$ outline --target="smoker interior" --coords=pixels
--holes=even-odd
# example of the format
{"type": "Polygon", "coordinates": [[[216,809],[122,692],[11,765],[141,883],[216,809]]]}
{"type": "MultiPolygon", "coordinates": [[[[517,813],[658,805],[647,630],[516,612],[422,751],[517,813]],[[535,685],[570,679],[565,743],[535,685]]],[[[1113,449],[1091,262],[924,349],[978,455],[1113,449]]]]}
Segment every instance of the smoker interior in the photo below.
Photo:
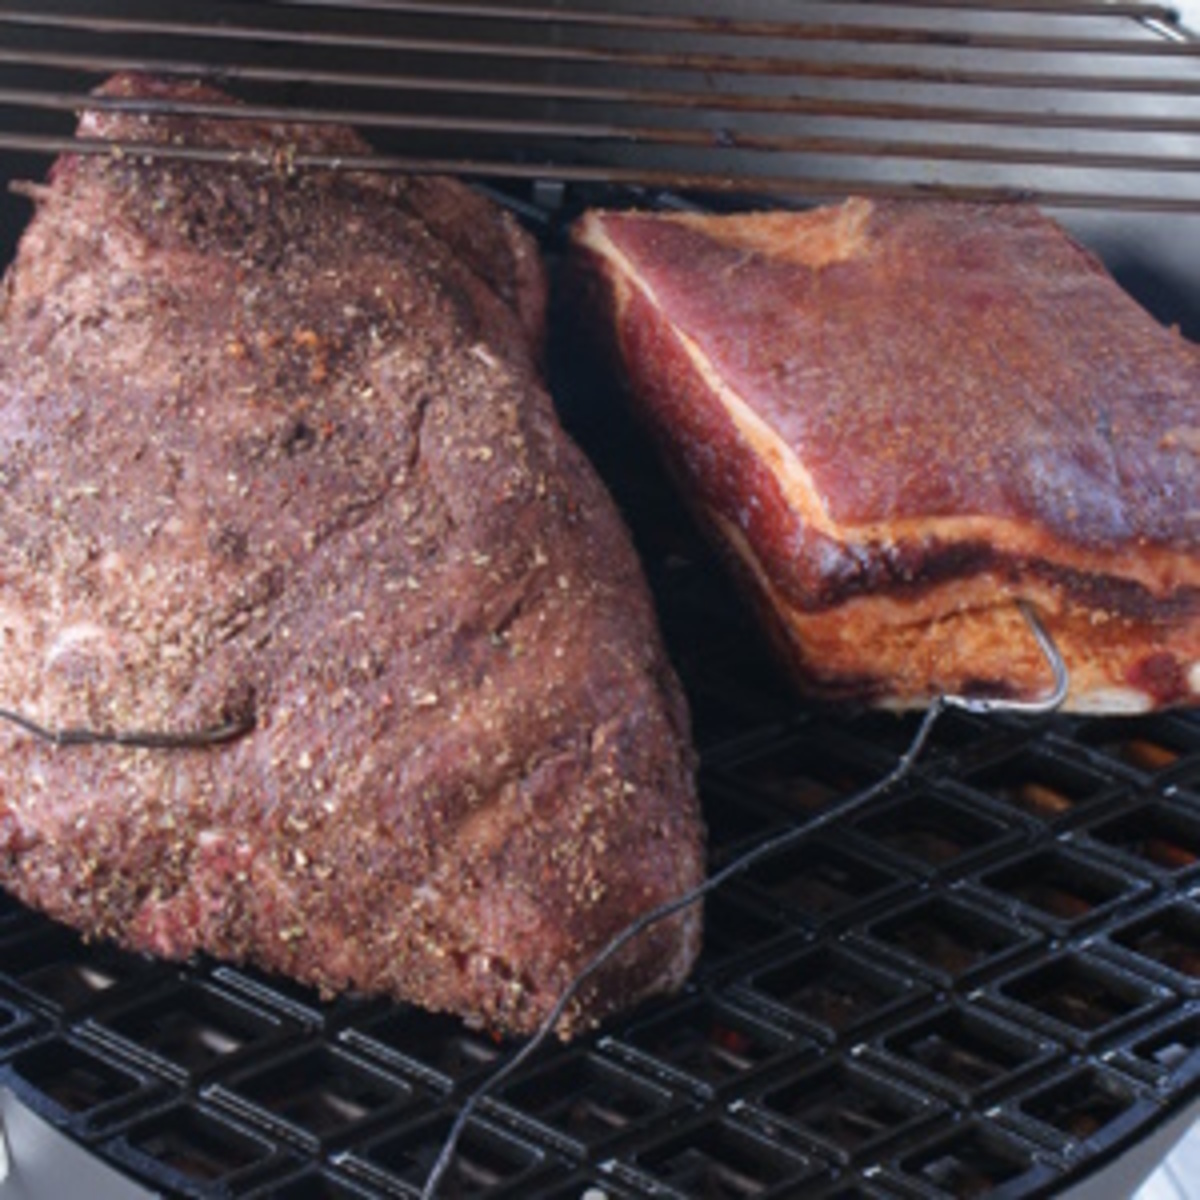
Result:
{"type": "MultiPolygon", "coordinates": [[[[1093,1174],[1200,1098],[1200,722],[1196,715],[1027,720],[945,714],[911,777],[865,809],[822,828],[728,883],[707,904],[707,949],[681,995],[644,1006],[572,1046],[549,1045],[493,1093],[470,1123],[442,1194],[463,1197],[889,1197],[1039,1196],[1093,1174]]],[[[88,87],[121,64],[214,74],[250,103],[324,119],[353,111],[393,168],[455,167],[503,199],[538,231],[553,263],[565,225],[584,204],[808,203],[847,192],[1035,197],[1092,245],[1159,318],[1196,333],[1200,308],[1200,197],[1194,177],[1200,114],[1196,43],[1158,6],[817,4],[726,5],[725,16],[793,24],[811,39],[692,23],[697,5],[613,6],[598,26],[581,3],[542,12],[501,5],[240,3],[172,6],[173,34],[145,3],[0,4],[0,176],[40,177],[88,87]],[[669,96],[707,89],[717,107],[671,109],[669,96]],[[381,51],[354,42],[383,33],[415,44],[381,51]],[[751,72],[768,53],[811,65],[751,72]],[[792,140],[745,150],[751,132],[792,140]]],[[[151,1191],[168,1195],[306,1198],[417,1195],[462,1101],[515,1050],[455,1020],[363,997],[326,1002],[296,986],[221,963],[164,964],[90,944],[0,895],[0,1092],[151,1191]]],[[[692,707],[713,870],[769,837],[833,808],[895,767],[916,727],[910,717],[809,711],[796,703],[611,388],[580,364],[567,327],[556,327],[551,375],[564,420],[604,474],[634,531],[692,707]]],[[[26,212],[13,198],[0,222],[7,257],[26,212]]]]}

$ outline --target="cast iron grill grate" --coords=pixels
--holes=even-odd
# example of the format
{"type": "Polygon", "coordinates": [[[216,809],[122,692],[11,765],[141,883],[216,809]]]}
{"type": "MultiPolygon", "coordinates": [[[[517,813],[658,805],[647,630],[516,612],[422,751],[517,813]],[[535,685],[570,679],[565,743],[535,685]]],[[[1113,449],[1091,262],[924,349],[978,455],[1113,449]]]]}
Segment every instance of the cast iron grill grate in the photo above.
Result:
{"type": "MultiPolygon", "coordinates": [[[[1029,721],[946,714],[912,778],[872,806],[731,883],[708,903],[706,954],[682,995],[645,1006],[572,1047],[548,1047],[493,1094],[470,1123],[444,1194],[467,1197],[880,1197],[1033,1196],[1083,1175],[1200,1097],[1200,918],[1193,893],[1200,861],[1200,719],[1193,715],[1029,721]]],[[[582,203],[637,199],[643,203],[719,202],[723,191],[804,200],[863,193],[1021,195],[1098,219],[1101,235],[1135,210],[1171,210],[1164,230],[1184,230],[1200,207],[1200,48],[1165,8],[1147,3],[755,2],[699,13],[696,4],[475,4],[411,0],[174,3],[0,0],[0,175],[36,177],[65,142],[87,91],[116,68],[214,78],[244,99],[246,114],[354,122],[380,150],[384,168],[449,171],[491,181],[555,246],[562,224],[582,203]]],[[[452,1019],[355,997],[328,1003],[293,985],[206,961],[179,968],[89,945],[0,895],[0,1087],[148,1187],[169,1195],[306,1198],[416,1196],[461,1103],[514,1049],[452,1019]]],[[[910,742],[915,722],[880,714],[836,719],[797,710],[714,567],[606,396],[559,364],[555,381],[565,420],[594,457],[632,519],[694,711],[715,866],[887,773],[910,742]]]]}

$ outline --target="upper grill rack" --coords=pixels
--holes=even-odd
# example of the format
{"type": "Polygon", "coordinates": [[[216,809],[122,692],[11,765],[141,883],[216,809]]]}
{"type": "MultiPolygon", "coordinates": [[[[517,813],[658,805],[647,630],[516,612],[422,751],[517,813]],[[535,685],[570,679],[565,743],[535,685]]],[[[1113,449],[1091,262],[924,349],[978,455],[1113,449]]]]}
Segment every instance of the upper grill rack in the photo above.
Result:
{"type": "MultiPolygon", "coordinates": [[[[600,7],[591,0],[520,4],[413,0],[180,0],[168,7],[145,0],[101,4],[91,0],[0,0],[0,150],[52,155],[70,146],[74,118],[92,87],[117,70],[214,78],[245,100],[244,117],[348,122],[362,130],[380,151],[374,168],[446,172],[476,178],[611,184],[808,200],[858,194],[937,194],[983,198],[1018,196],[1055,207],[1200,212],[1200,41],[1159,3],[1019,0],[961,4],[943,0],[755,0],[721,12],[683,0],[649,6],[638,0],[600,7]]],[[[221,156],[183,143],[154,153],[195,158],[221,156]]],[[[356,161],[298,155],[294,165],[363,165],[356,161]]],[[[113,107],[154,108],[152,102],[108,100],[113,107]]],[[[175,105],[173,111],[204,111],[203,106],[175,105]]]]}

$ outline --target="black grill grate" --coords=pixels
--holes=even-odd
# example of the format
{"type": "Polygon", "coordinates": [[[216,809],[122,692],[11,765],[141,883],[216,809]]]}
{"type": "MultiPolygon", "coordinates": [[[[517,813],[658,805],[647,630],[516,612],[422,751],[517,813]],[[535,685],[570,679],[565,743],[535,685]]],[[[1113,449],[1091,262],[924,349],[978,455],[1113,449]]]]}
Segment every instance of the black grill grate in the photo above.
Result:
{"type": "MultiPolygon", "coordinates": [[[[467,1127],[445,1196],[868,1198],[1037,1195],[1086,1174],[1200,1096],[1200,718],[1194,715],[1026,722],[951,712],[940,719],[914,776],[867,808],[730,883],[708,902],[706,951],[690,986],[569,1047],[548,1047],[493,1093],[467,1127]]],[[[217,78],[247,102],[246,113],[358,123],[394,169],[445,170],[503,182],[504,195],[556,244],[562,223],[581,203],[629,198],[608,186],[636,182],[640,202],[683,203],[656,190],[692,185],[707,204],[722,190],[812,198],[855,192],[1024,194],[1097,215],[1100,245],[1131,209],[1175,209],[1178,222],[1158,223],[1175,263],[1200,205],[1200,46],[1157,4],[1018,0],[997,4],[755,1],[697,15],[695,4],[484,4],[409,2],[174,3],[0,2],[0,176],[38,175],[67,138],[86,91],[121,66],[217,78]]],[[[416,1196],[464,1099],[514,1051],[452,1019],[356,997],[332,1002],[254,972],[201,961],[184,969],[89,945],[0,895],[0,1085],[103,1159],[164,1194],[294,1198],[416,1196]]],[[[915,722],[879,714],[839,718],[799,711],[650,460],[607,396],[565,364],[554,379],[565,421],[597,461],[634,526],[693,707],[714,868],[886,774],[908,746],[915,722]]],[[[1167,289],[1162,314],[1188,325],[1189,296],[1167,289]]]]}

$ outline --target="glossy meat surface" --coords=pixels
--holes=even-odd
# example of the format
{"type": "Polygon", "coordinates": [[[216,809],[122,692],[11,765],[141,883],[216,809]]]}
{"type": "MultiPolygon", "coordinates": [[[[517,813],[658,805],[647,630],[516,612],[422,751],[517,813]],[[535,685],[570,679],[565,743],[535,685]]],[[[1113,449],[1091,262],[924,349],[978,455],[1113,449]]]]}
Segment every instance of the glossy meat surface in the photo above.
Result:
{"type": "Polygon", "coordinates": [[[1118,289],[1096,260],[1031,208],[1015,206],[980,213],[965,206],[856,206],[839,213],[840,247],[810,262],[804,258],[804,217],[766,227],[753,250],[726,224],[687,219],[619,218],[620,245],[681,334],[700,340],[711,365],[802,459],[831,521],[843,526],[964,514],[1031,520],[1080,545],[1110,547],[1132,537],[1200,550],[1197,475],[1200,352],[1163,328],[1118,289]]]}
{"type": "Polygon", "coordinates": [[[1018,598],[1034,604],[1053,628],[1076,673],[1071,706],[1111,710],[1196,702],[1200,677],[1200,351],[1138,308],[1091,255],[1032,207],[857,200],[814,212],[716,216],[592,212],[576,229],[577,266],[589,283],[630,389],[681,486],[743,579],[804,685],[818,694],[911,707],[946,689],[1023,696],[1036,693],[1046,672],[1014,612],[1018,598]]]}

